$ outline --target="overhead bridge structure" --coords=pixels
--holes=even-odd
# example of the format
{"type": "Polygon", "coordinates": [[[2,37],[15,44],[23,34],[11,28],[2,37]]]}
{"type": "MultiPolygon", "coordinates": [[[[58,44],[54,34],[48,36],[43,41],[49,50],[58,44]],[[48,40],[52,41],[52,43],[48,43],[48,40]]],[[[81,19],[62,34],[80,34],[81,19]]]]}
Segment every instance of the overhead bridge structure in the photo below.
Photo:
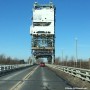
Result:
{"type": "Polygon", "coordinates": [[[33,9],[32,24],[30,27],[31,43],[31,52],[33,57],[37,60],[39,58],[47,58],[49,64],[50,63],[54,63],[55,61],[55,11],[56,9],[52,2],[51,2],[48,4],[43,5],[39,4],[36,2],[35,1],[33,9]]]}

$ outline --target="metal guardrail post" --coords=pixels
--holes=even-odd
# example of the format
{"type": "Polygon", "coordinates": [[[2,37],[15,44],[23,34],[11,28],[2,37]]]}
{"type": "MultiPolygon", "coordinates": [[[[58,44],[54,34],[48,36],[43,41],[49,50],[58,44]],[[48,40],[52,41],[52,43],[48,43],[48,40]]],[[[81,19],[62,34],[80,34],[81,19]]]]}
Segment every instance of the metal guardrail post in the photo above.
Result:
{"type": "Polygon", "coordinates": [[[90,81],[90,70],[88,69],[84,69],[72,67],[64,66],[56,65],[46,64],[46,66],[56,69],[60,71],[63,71],[64,72],[72,75],[82,79],[83,80],[90,81]]]}
{"type": "Polygon", "coordinates": [[[15,65],[0,65],[0,74],[3,73],[7,72],[21,68],[23,68],[31,65],[27,64],[17,64],[15,65]]]}

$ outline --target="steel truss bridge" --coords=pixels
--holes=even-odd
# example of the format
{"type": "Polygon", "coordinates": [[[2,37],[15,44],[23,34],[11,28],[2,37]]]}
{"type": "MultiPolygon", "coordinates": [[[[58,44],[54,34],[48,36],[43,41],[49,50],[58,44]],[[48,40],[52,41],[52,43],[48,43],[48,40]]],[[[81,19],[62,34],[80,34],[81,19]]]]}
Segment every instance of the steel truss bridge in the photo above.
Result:
{"type": "Polygon", "coordinates": [[[31,49],[32,57],[35,58],[36,61],[38,58],[47,58],[49,64],[50,63],[54,63],[55,61],[55,11],[56,9],[52,2],[48,3],[50,4],[41,5],[36,2],[34,4],[33,11],[32,24],[30,28],[31,40],[31,49]]]}

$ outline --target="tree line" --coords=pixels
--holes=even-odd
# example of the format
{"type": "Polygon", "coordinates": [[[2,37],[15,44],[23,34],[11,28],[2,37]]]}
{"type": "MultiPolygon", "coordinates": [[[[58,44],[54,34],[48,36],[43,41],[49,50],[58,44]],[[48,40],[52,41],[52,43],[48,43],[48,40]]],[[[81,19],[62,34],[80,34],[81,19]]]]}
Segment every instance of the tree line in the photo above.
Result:
{"type": "Polygon", "coordinates": [[[76,61],[74,57],[72,57],[69,59],[68,59],[67,55],[65,59],[64,57],[63,59],[59,57],[55,58],[55,63],[54,64],[66,66],[79,68],[90,69],[90,57],[88,60],[82,59],[78,59],[76,63],[76,61]]]}
{"type": "Polygon", "coordinates": [[[2,54],[1,56],[0,54],[0,64],[10,65],[8,64],[12,65],[13,64],[24,64],[25,63],[24,59],[20,60],[16,58],[12,59],[9,55],[9,57],[6,57],[6,56],[2,54]]]}

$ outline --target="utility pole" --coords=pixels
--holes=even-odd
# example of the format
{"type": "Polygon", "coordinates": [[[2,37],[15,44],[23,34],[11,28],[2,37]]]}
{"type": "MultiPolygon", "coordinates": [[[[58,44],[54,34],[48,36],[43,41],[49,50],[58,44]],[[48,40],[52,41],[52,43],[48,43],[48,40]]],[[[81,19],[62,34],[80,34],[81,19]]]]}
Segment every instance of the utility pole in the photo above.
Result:
{"type": "Polygon", "coordinates": [[[90,57],[88,63],[89,61],[89,67],[88,67],[90,70],[90,57]]]}
{"type": "Polygon", "coordinates": [[[80,58],[80,69],[81,67],[82,63],[81,65],[82,61],[80,58]]]}
{"type": "Polygon", "coordinates": [[[68,57],[66,56],[65,60],[66,62],[66,67],[67,65],[67,61],[68,57]]]}
{"type": "Polygon", "coordinates": [[[76,55],[76,68],[77,66],[78,57],[77,48],[77,38],[75,38],[75,47],[76,51],[75,49],[76,55]]]}
{"type": "Polygon", "coordinates": [[[64,65],[63,58],[63,48],[62,50],[62,62],[61,60],[62,63],[60,64],[64,65]]]}

